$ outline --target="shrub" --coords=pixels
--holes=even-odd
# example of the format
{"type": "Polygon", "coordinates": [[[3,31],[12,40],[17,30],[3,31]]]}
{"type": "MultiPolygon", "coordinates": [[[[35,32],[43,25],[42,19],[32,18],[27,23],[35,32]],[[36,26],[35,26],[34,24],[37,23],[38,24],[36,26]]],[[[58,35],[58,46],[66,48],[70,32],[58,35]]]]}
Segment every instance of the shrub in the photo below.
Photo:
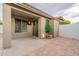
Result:
{"type": "Polygon", "coordinates": [[[72,23],[68,20],[62,19],[64,20],[59,19],[59,24],[63,25],[67,24],[71,24],[72,23]]]}
{"type": "Polygon", "coordinates": [[[50,22],[49,21],[48,19],[46,22],[46,33],[51,34],[52,34],[52,26],[50,22]]]}
{"type": "Polygon", "coordinates": [[[0,19],[0,25],[4,24],[3,23],[0,19]]]}

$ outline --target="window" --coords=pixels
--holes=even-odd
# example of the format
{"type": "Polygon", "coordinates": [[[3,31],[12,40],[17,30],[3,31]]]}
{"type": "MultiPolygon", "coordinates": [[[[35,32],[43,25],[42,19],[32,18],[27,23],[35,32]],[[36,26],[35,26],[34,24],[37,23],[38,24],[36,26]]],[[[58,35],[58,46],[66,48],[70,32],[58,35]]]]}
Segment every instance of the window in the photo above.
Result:
{"type": "Polygon", "coordinates": [[[25,20],[15,19],[15,32],[26,32],[27,30],[27,22],[25,20]]]}
{"type": "Polygon", "coordinates": [[[26,32],[27,30],[27,25],[26,21],[21,21],[21,32],[26,32]]]}
{"type": "Polygon", "coordinates": [[[21,32],[21,20],[16,19],[15,22],[15,32],[21,32]]]}

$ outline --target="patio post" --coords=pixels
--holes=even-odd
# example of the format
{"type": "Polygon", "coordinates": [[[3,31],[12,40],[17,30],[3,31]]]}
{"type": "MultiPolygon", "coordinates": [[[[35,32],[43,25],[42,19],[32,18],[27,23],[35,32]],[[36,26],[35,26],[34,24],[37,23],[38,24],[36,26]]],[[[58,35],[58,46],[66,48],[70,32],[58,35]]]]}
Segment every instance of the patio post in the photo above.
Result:
{"type": "Polygon", "coordinates": [[[3,48],[7,48],[11,47],[11,7],[9,5],[5,4],[3,4],[3,24],[4,22],[3,27],[3,48]]]}
{"type": "Polygon", "coordinates": [[[53,19],[53,23],[54,29],[53,27],[54,37],[58,37],[59,35],[59,22],[55,19],[54,21],[53,19]]]}
{"type": "Polygon", "coordinates": [[[46,36],[45,29],[46,19],[42,17],[41,16],[38,20],[38,37],[41,38],[45,38],[46,36]]]}
{"type": "Polygon", "coordinates": [[[50,20],[51,23],[53,27],[52,32],[53,37],[58,37],[59,35],[59,22],[55,19],[54,18],[50,20]]]}

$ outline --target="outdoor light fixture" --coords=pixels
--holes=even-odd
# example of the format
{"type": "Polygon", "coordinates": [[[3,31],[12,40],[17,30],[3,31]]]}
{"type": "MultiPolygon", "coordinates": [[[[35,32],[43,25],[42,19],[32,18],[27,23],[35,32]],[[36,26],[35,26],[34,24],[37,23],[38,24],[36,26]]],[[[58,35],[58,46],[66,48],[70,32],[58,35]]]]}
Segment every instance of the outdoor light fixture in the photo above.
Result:
{"type": "Polygon", "coordinates": [[[32,25],[32,22],[28,20],[27,23],[28,25],[32,25]]]}

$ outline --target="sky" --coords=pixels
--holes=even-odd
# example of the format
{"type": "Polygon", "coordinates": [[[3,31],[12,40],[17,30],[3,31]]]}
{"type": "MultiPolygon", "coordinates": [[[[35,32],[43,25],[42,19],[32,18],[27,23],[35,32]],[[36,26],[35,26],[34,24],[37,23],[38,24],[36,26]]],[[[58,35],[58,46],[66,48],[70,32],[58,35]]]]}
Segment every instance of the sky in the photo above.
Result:
{"type": "Polygon", "coordinates": [[[74,6],[74,3],[33,3],[29,4],[39,9],[44,11],[45,12],[46,12],[51,15],[54,15],[58,12],[62,10],[64,10],[73,6],[74,6]]]}
{"type": "Polygon", "coordinates": [[[49,14],[50,15],[57,17],[61,16],[67,19],[68,21],[69,19],[72,23],[76,22],[79,22],[79,4],[77,3],[33,3],[29,4],[31,5],[49,14]]]}
{"type": "MultiPolygon", "coordinates": [[[[79,20],[79,4],[77,3],[31,3],[29,4],[47,13],[52,16],[58,17],[61,16],[67,19],[72,21],[73,22],[78,22],[79,20]]],[[[2,4],[0,2],[0,19],[2,19],[2,4]]]]}

